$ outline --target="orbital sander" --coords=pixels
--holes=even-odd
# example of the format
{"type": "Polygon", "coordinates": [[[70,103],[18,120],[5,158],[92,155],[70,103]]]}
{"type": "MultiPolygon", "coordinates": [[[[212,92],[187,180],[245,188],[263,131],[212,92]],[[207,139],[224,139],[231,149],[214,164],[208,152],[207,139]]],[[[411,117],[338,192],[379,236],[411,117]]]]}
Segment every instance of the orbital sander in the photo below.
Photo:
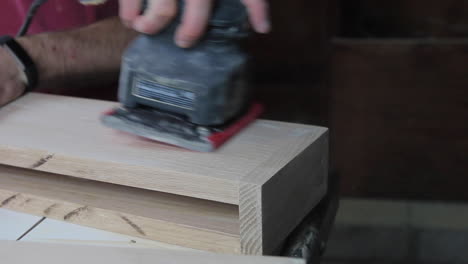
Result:
{"type": "Polygon", "coordinates": [[[205,36],[198,44],[191,48],[179,48],[174,42],[174,36],[177,25],[180,21],[184,6],[183,1],[179,1],[177,19],[163,31],[155,35],[142,34],[130,44],[123,56],[119,86],[119,99],[121,106],[105,114],[101,120],[106,126],[146,138],[196,151],[209,152],[215,150],[257,118],[262,113],[262,106],[251,102],[251,94],[246,81],[247,71],[247,55],[241,50],[239,42],[248,36],[247,10],[239,0],[217,0],[205,36]]]}
{"type": "Polygon", "coordinates": [[[216,149],[258,117],[262,111],[261,104],[252,104],[250,90],[246,82],[247,70],[247,55],[240,48],[240,41],[248,36],[247,10],[239,0],[217,0],[205,36],[198,44],[191,48],[180,48],[174,42],[174,35],[184,7],[183,1],[179,1],[177,19],[163,31],[155,35],[142,34],[130,44],[123,56],[119,86],[119,100],[122,106],[105,114],[101,120],[106,126],[157,141],[197,151],[209,152],[216,149]]]}

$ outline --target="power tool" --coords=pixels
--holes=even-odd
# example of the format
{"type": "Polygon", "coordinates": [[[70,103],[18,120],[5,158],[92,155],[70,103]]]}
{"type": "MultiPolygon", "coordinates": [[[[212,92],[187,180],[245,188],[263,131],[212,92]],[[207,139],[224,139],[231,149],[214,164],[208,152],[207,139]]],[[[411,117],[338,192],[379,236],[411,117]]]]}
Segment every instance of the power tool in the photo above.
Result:
{"type": "Polygon", "coordinates": [[[262,105],[251,103],[251,92],[246,81],[248,56],[241,50],[239,42],[248,36],[247,10],[239,0],[217,0],[206,33],[199,43],[191,48],[180,48],[174,42],[174,34],[183,12],[184,2],[179,0],[177,18],[163,32],[153,35],[142,34],[133,41],[123,55],[119,84],[119,99],[121,106],[104,114],[101,119],[103,124],[109,127],[146,138],[196,151],[210,152],[216,149],[258,117],[262,111],[262,105]]]}
{"type": "MultiPolygon", "coordinates": [[[[216,0],[207,30],[202,40],[192,48],[186,49],[176,46],[173,39],[178,24],[180,23],[184,7],[184,0],[178,0],[178,16],[164,31],[154,35],[142,34],[133,41],[123,55],[119,83],[119,100],[122,106],[105,113],[101,118],[102,123],[108,127],[165,143],[197,151],[209,152],[216,149],[256,119],[263,111],[262,105],[251,103],[251,90],[246,83],[247,67],[247,54],[241,50],[239,43],[249,35],[248,16],[245,6],[238,0],[216,0]]],[[[18,34],[19,37],[25,34],[36,12],[48,0],[33,0],[26,19],[18,34]]],[[[81,4],[89,5],[102,4],[107,0],[79,0],[81,4]]],[[[142,0],[142,12],[146,11],[147,1],[142,0]]]]}

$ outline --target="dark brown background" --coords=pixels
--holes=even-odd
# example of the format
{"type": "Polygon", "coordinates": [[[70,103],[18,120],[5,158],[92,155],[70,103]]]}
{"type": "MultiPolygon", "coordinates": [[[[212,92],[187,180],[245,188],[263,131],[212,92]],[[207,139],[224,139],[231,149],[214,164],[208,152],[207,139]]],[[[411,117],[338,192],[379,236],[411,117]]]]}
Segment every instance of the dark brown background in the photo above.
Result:
{"type": "Polygon", "coordinates": [[[341,178],[341,193],[345,196],[451,200],[468,200],[468,143],[468,0],[342,0],[297,0],[293,1],[271,0],[274,32],[267,36],[257,36],[250,41],[249,48],[254,57],[254,80],[257,97],[267,105],[266,118],[327,126],[331,128],[332,142],[331,150],[332,167],[341,178]]]}

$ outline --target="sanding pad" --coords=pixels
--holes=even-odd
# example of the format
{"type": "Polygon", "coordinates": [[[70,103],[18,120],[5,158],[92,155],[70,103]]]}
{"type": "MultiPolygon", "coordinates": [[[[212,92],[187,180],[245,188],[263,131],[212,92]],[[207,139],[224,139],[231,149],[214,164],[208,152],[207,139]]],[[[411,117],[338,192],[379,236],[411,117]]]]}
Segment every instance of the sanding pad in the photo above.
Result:
{"type": "Polygon", "coordinates": [[[118,130],[153,140],[195,151],[206,152],[211,152],[217,149],[227,141],[257,119],[263,113],[263,106],[260,104],[253,104],[241,117],[233,120],[221,126],[213,127],[200,126],[186,121],[184,118],[170,113],[158,111],[151,108],[140,108],[130,109],[122,107],[114,109],[104,114],[101,119],[102,123],[108,127],[118,130]]]}

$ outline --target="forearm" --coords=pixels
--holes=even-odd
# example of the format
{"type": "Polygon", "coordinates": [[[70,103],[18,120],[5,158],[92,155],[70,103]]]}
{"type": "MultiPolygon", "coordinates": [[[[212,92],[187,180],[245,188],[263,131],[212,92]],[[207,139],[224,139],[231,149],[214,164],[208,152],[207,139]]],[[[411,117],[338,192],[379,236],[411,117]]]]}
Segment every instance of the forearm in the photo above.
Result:
{"type": "Polygon", "coordinates": [[[39,73],[39,89],[49,89],[57,87],[62,87],[71,88],[105,84],[117,79],[120,67],[121,57],[124,50],[129,43],[137,34],[133,31],[125,28],[116,16],[79,29],[61,32],[47,33],[23,37],[18,40],[28,52],[37,65],[39,73]]]}

